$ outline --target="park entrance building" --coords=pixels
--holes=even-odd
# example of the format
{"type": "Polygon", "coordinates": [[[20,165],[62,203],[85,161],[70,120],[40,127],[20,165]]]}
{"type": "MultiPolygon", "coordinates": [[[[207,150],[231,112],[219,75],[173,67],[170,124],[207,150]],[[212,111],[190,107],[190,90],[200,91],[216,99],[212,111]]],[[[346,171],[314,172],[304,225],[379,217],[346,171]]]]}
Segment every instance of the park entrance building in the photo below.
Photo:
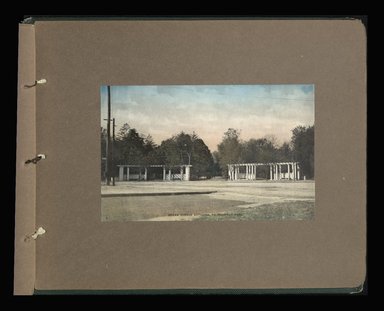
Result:
{"type": "Polygon", "coordinates": [[[190,181],[190,169],[193,165],[180,165],[176,166],[156,165],[117,165],[119,169],[119,181],[131,181],[135,180],[138,181],[145,180],[143,181],[161,179],[164,181],[178,180],[185,181],[190,181]]]}
{"type": "Polygon", "coordinates": [[[298,162],[280,162],[278,163],[255,163],[233,164],[228,164],[228,176],[229,180],[256,180],[258,175],[264,179],[275,180],[300,180],[300,168],[298,162]],[[262,176],[258,172],[260,168],[262,171],[262,176]]]}

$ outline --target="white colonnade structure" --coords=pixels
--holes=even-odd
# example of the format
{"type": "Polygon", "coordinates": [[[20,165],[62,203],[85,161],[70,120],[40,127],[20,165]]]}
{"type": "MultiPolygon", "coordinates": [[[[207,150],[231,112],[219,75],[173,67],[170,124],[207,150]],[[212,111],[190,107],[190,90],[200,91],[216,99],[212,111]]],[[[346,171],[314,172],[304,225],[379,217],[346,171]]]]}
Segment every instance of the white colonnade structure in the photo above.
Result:
{"type": "Polygon", "coordinates": [[[250,163],[232,164],[228,164],[228,178],[233,181],[240,180],[257,180],[257,167],[265,166],[269,167],[269,180],[300,180],[300,167],[298,162],[279,162],[275,163],[250,163]]]}
{"type": "Polygon", "coordinates": [[[156,169],[162,168],[162,177],[163,181],[179,180],[184,181],[190,181],[190,169],[193,165],[180,165],[176,166],[156,165],[129,165],[123,164],[125,165],[117,165],[119,169],[119,174],[118,181],[131,181],[135,180],[142,181],[140,180],[147,181],[148,179],[148,171],[152,169],[156,169]]]}

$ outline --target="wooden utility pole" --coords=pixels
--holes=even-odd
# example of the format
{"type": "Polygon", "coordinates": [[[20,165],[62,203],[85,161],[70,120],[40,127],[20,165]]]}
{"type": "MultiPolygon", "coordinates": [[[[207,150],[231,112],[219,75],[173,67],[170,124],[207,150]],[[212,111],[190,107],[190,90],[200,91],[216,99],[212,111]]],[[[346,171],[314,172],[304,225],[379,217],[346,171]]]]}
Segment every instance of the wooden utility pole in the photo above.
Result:
{"type": "Polygon", "coordinates": [[[112,185],[115,186],[115,175],[114,170],[115,166],[114,161],[114,154],[115,136],[115,118],[113,118],[112,121],[113,121],[112,128],[112,140],[111,157],[112,177],[112,185]]]}
{"type": "Polygon", "coordinates": [[[107,86],[108,102],[108,108],[107,127],[107,158],[106,162],[107,166],[107,185],[110,185],[112,157],[111,152],[112,154],[111,143],[111,131],[110,127],[111,115],[111,101],[110,90],[110,86],[107,86]]]}

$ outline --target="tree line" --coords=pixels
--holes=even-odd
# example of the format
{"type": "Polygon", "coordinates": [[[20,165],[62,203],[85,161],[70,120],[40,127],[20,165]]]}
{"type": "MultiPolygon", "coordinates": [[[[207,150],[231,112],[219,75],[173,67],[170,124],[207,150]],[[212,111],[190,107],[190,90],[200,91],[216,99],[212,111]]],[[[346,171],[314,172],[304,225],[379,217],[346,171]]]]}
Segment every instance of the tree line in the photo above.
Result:
{"type": "MultiPolygon", "coordinates": [[[[268,136],[261,138],[245,141],[241,140],[240,130],[230,128],[225,132],[221,142],[218,146],[218,150],[212,153],[204,142],[195,132],[191,133],[182,132],[162,141],[160,145],[156,144],[151,136],[140,134],[136,129],[131,127],[126,123],[119,130],[116,136],[113,149],[114,164],[147,165],[160,164],[168,167],[191,164],[191,179],[209,178],[220,175],[227,178],[227,164],[232,163],[274,162],[295,161],[300,162],[302,173],[308,178],[314,178],[314,126],[297,126],[292,131],[292,137],[290,142],[286,142],[279,146],[273,136],[268,136]]],[[[102,179],[105,168],[106,146],[107,130],[101,127],[101,135],[102,179]]],[[[267,167],[261,169],[258,173],[259,177],[268,176],[267,167]]],[[[112,173],[117,176],[117,167],[114,167],[112,173]]]]}
{"type": "MultiPolygon", "coordinates": [[[[299,162],[302,175],[309,179],[314,178],[314,126],[297,126],[292,131],[291,141],[278,145],[274,136],[267,136],[262,138],[245,141],[241,140],[240,135],[240,131],[236,129],[230,128],[225,132],[221,142],[218,146],[218,151],[213,153],[214,159],[218,162],[221,174],[227,177],[227,164],[234,163],[254,163],[283,162],[299,162]]],[[[262,177],[267,178],[269,169],[267,166],[259,168],[259,173],[262,177]]]]}
{"type": "MultiPolygon", "coordinates": [[[[139,133],[135,128],[131,128],[128,124],[124,124],[120,129],[116,137],[114,144],[114,162],[118,164],[143,165],[164,165],[169,168],[180,165],[192,165],[191,172],[191,179],[198,179],[202,177],[210,178],[216,174],[214,170],[215,166],[212,154],[208,147],[200,137],[195,133],[190,134],[182,132],[162,141],[160,145],[156,144],[150,134],[146,136],[139,133]]],[[[105,129],[101,127],[101,148],[102,158],[105,158],[106,150],[106,141],[107,133],[105,129]]],[[[105,169],[105,161],[102,161],[102,175],[105,169]]],[[[117,175],[117,168],[114,168],[113,174],[117,175]]]]}

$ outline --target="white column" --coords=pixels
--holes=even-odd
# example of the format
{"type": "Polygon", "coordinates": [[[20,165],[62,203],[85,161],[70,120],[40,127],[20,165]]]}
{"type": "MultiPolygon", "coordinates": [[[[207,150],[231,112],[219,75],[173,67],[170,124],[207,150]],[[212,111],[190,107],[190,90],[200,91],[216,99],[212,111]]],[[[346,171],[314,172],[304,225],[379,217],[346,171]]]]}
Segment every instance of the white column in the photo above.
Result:
{"type": "Polygon", "coordinates": [[[298,172],[299,168],[298,170],[298,165],[296,162],[296,180],[300,179],[298,177],[298,172]]]}
{"type": "Polygon", "coordinates": [[[278,180],[278,167],[279,166],[275,165],[275,180],[278,180]]]}
{"type": "Polygon", "coordinates": [[[297,162],[295,166],[296,174],[296,180],[298,180],[298,166],[297,162]]]}
{"type": "Polygon", "coordinates": [[[300,168],[298,164],[297,167],[297,180],[300,180],[300,168]]]}
{"type": "Polygon", "coordinates": [[[127,169],[127,181],[129,181],[130,180],[129,175],[130,168],[128,166],[127,169]]]}
{"type": "Polygon", "coordinates": [[[188,181],[190,180],[190,167],[189,165],[185,167],[185,180],[188,181]]]}
{"type": "Polygon", "coordinates": [[[119,166],[119,181],[123,181],[123,175],[124,167],[123,166],[119,166]]]}
{"type": "Polygon", "coordinates": [[[246,165],[246,175],[245,177],[248,181],[249,177],[249,165],[246,165]]]}
{"type": "Polygon", "coordinates": [[[296,171],[297,173],[296,163],[293,163],[293,179],[296,180],[297,178],[296,171]]]}
{"type": "Polygon", "coordinates": [[[287,166],[287,170],[288,180],[292,179],[290,177],[290,165],[288,162],[287,166]]]}
{"type": "Polygon", "coordinates": [[[278,173],[279,171],[278,175],[278,179],[281,180],[281,166],[279,163],[278,168],[278,173]]]}
{"type": "Polygon", "coordinates": [[[236,180],[236,168],[234,165],[233,170],[233,180],[236,180]]]}
{"type": "Polygon", "coordinates": [[[271,181],[273,176],[272,169],[272,165],[270,165],[270,179],[271,181]]]}
{"type": "Polygon", "coordinates": [[[145,167],[144,180],[147,181],[147,167],[145,167]]]}
{"type": "Polygon", "coordinates": [[[163,179],[165,182],[166,178],[166,170],[164,165],[163,167],[163,179]]]}
{"type": "Polygon", "coordinates": [[[257,180],[257,167],[258,166],[254,165],[254,180],[257,180]]]}

